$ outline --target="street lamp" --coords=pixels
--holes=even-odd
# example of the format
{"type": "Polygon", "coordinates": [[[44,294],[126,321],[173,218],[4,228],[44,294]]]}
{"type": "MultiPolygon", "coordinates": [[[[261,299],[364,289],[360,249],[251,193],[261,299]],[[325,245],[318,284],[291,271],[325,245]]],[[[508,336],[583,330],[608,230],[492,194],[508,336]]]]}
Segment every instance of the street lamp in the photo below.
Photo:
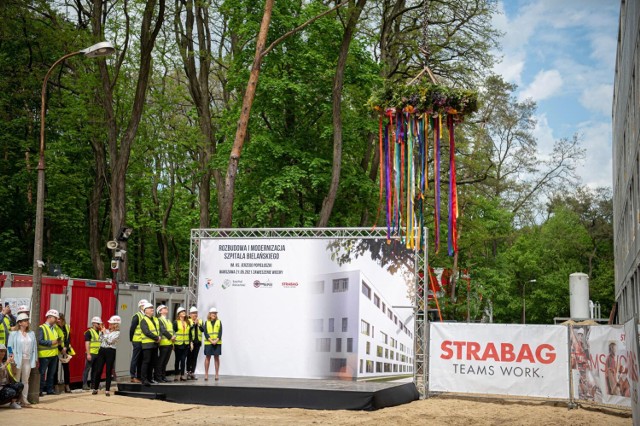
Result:
{"type": "MultiPolygon", "coordinates": [[[[523,304],[522,319],[522,323],[525,324],[526,324],[526,304],[525,293],[526,283],[528,282],[524,282],[523,285],[523,304]]],[[[530,283],[535,283],[538,281],[535,279],[533,279],[528,281],[530,283]]]]}
{"type": "MultiPolygon", "coordinates": [[[[43,242],[45,175],[45,125],[46,103],[46,92],[48,80],[53,71],[56,66],[68,58],[82,54],[89,58],[97,58],[106,56],[114,53],[115,49],[110,42],[100,42],[85,49],[65,55],[56,61],[50,68],[46,74],[43,83],[41,95],[41,112],[40,141],[37,186],[36,217],[34,243],[33,274],[32,288],[31,321],[36,321],[36,326],[40,321],[40,302],[42,270],[44,263],[42,259],[43,242]]],[[[39,394],[35,393],[36,399],[39,394]]]]}

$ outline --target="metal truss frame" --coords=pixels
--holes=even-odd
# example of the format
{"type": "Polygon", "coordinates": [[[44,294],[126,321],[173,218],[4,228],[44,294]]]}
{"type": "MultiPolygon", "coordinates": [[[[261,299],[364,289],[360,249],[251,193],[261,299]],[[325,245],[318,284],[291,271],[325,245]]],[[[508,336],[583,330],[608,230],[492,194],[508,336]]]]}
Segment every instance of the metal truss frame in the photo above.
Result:
{"type": "MultiPolygon", "coordinates": [[[[198,279],[200,263],[200,241],[204,239],[235,239],[258,238],[299,239],[317,238],[322,239],[372,239],[387,238],[386,229],[358,228],[226,228],[222,229],[192,229],[190,247],[189,288],[188,292],[191,303],[198,299],[198,279]]],[[[428,280],[428,256],[426,246],[424,251],[414,250],[415,299],[413,304],[414,316],[414,351],[413,356],[414,366],[413,375],[415,384],[422,398],[426,397],[428,392],[428,316],[425,308],[427,300],[427,290],[425,276],[428,280]]],[[[400,236],[390,236],[394,240],[400,240],[400,236]]]]}

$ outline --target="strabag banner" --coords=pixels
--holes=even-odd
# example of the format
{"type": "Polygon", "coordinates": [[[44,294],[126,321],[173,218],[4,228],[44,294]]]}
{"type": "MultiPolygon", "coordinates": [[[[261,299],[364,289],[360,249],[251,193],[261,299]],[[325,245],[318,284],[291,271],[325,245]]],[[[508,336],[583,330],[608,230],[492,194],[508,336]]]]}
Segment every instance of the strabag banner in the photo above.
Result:
{"type": "Polygon", "coordinates": [[[567,328],[563,326],[542,325],[431,323],[430,332],[429,365],[430,391],[492,394],[545,397],[552,398],[569,398],[568,343],[567,328]]]}
{"type": "Polygon", "coordinates": [[[591,401],[599,403],[619,405],[629,407],[631,406],[630,396],[631,392],[629,377],[629,362],[626,348],[624,327],[620,325],[610,325],[590,326],[574,325],[570,327],[571,339],[571,361],[573,380],[573,394],[577,399],[591,401]]]}

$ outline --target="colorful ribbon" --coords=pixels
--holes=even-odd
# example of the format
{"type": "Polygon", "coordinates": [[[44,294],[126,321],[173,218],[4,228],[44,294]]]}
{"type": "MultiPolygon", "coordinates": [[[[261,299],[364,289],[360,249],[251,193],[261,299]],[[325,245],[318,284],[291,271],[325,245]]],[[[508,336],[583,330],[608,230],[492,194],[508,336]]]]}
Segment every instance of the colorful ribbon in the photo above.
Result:
{"type": "Polygon", "coordinates": [[[453,117],[450,114],[447,118],[447,122],[449,137],[449,160],[450,174],[449,197],[448,245],[448,254],[451,256],[458,252],[457,239],[457,225],[458,211],[457,188],[456,178],[455,155],[455,148],[454,125],[453,117]]]}

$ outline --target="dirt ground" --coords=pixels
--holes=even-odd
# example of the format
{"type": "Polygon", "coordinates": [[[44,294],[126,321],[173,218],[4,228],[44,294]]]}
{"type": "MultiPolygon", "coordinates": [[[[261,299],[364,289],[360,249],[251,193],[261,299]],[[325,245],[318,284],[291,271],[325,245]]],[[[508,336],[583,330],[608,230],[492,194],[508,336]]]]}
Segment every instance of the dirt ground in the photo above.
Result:
{"type": "Polygon", "coordinates": [[[469,426],[474,425],[586,425],[627,426],[632,424],[629,410],[611,414],[581,408],[568,410],[565,404],[550,405],[539,402],[475,400],[437,397],[372,412],[352,411],[322,411],[318,410],[199,406],[117,396],[105,397],[103,393],[94,396],[87,392],[68,395],[44,397],[40,404],[30,409],[12,410],[4,406],[0,408],[0,423],[12,418],[21,424],[46,426],[96,424],[103,426],[114,425],[151,425],[155,426],[170,425],[311,425],[315,424],[334,425],[396,425],[428,424],[469,426]]]}

